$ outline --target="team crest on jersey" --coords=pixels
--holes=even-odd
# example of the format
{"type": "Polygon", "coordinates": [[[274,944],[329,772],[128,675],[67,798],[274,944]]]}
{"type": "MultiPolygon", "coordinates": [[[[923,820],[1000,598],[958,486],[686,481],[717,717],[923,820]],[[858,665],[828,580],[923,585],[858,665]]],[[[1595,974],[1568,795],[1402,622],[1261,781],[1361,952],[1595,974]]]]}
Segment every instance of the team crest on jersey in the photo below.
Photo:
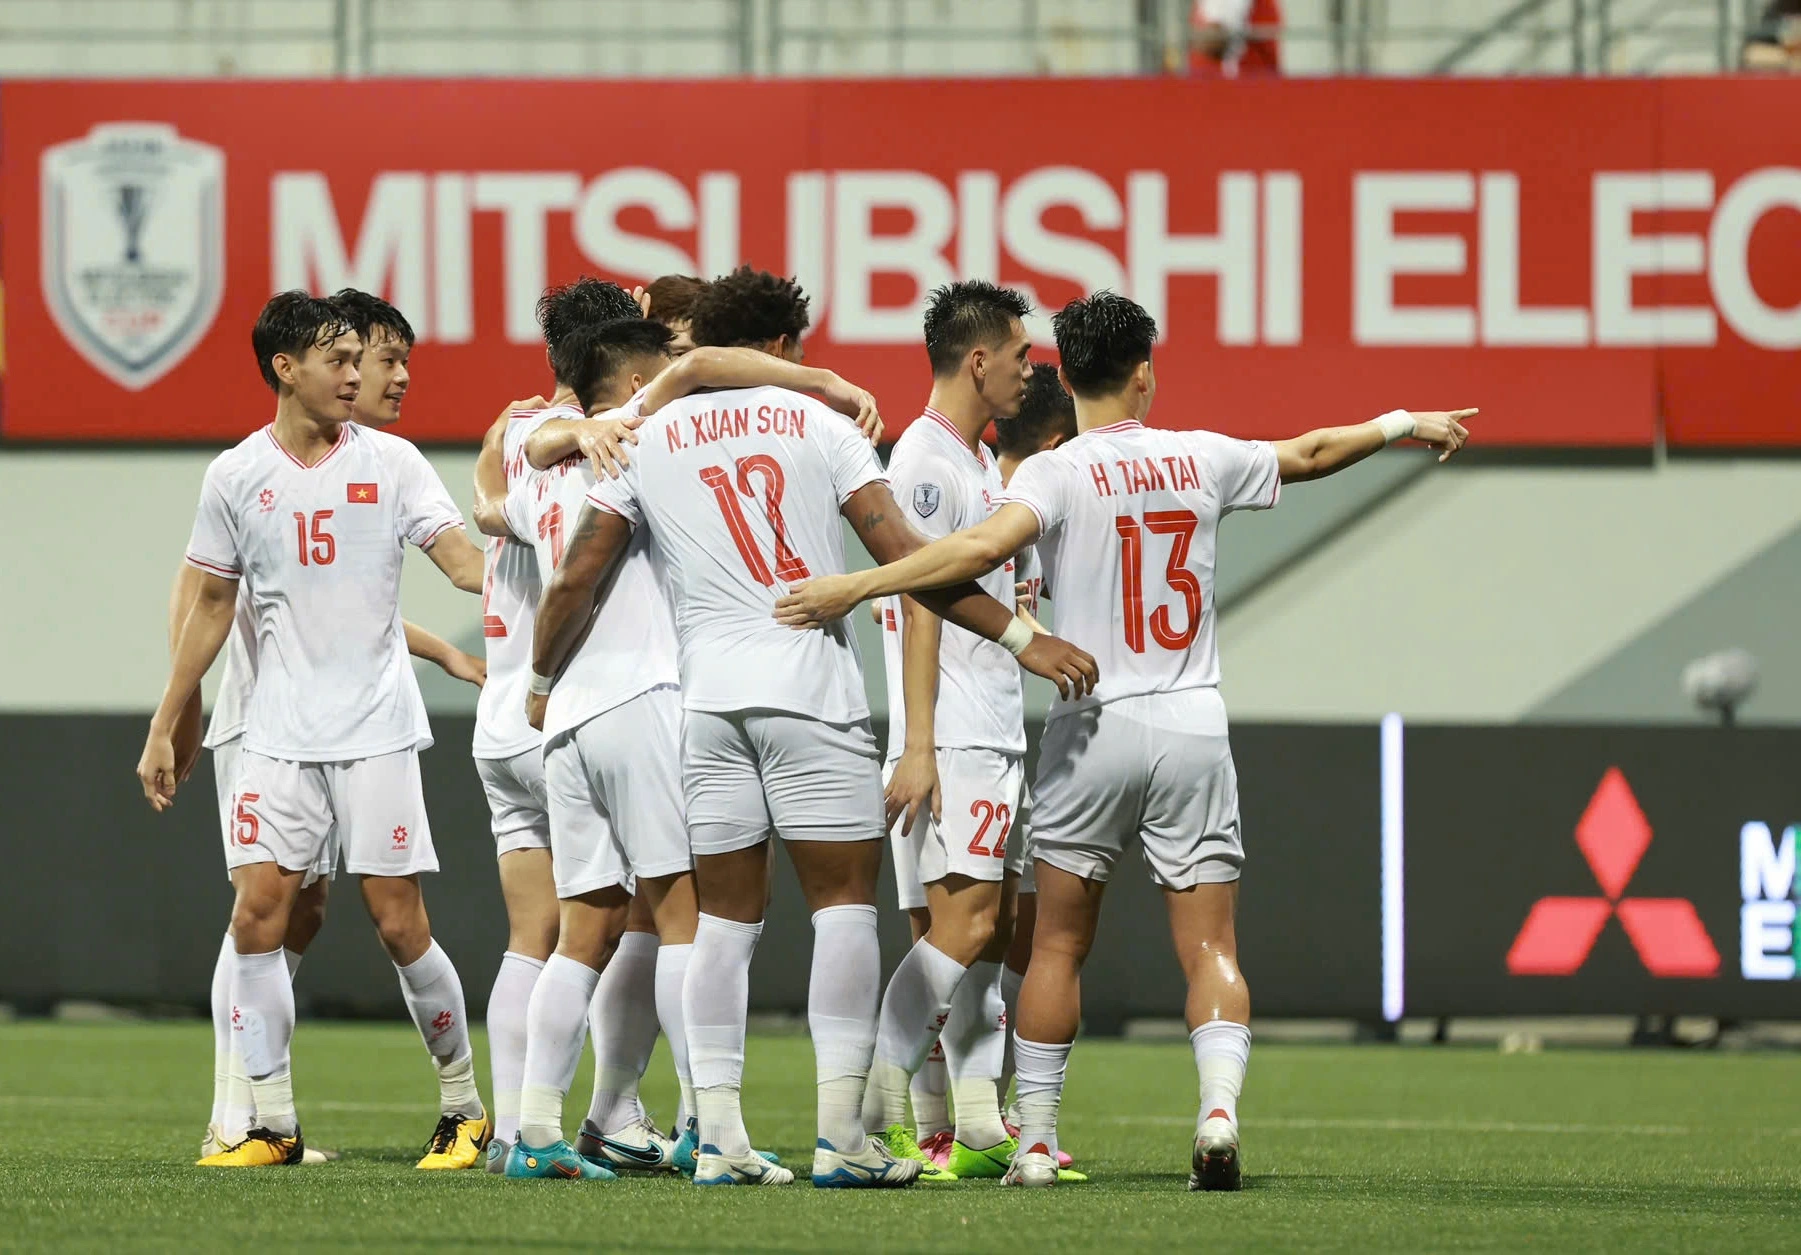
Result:
{"type": "Polygon", "coordinates": [[[275,502],[275,494],[273,490],[268,488],[262,488],[258,494],[258,501],[261,512],[267,513],[273,510],[275,502]]]}
{"type": "Polygon", "coordinates": [[[61,333],[92,366],[126,389],[142,390],[173,369],[205,335],[219,311],[224,287],[224,155],[220,148],[181,137],[175,127],[161,122],[99,123],[84,137],[47,148],[41,158],[41,277],[48,310],[61,333]]]}
{"type": "Polygon", "coordinates": [[[915,511],[921,518],[928,518],[934,514],[939,506],[942,496],[940,487],[933,483],[921,483],[915,486],[913,501],[915,511]]]}

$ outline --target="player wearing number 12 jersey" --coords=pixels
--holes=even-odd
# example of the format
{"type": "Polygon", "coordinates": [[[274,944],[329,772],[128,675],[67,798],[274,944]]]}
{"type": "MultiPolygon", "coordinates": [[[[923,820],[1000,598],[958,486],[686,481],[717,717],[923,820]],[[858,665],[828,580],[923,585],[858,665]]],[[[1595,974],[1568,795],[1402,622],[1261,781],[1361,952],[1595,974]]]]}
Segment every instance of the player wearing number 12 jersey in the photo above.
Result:
{"type": "Polygon", "coordinates": [[[1072,302],[1054,319],[1063,380],[1076,401],[1078,437],[1022,463],[993,516],[883,569],[809,584],[781,602],[777,615],[794,626],[834,622],[868,596],[915,591],[982,574],[1036,541],[1058,598],[1058,627],[1094,647],[1102,679],[1090,696],[1051,711],[1034,788],[1034,842],[1039,898],[1034,948],[1021,997],[1015,1037],[1022,1145],[1005,1179],[1012,1184],[1049,1187],[1058,1180],[1056,1119],[1070,1047],[1080,1015],[1079,966],[1091,947],[1105,884],[1128,841],[1138,837],[1153,879],[1163,888],[1177,954],[1190,985],[1186,1009],[1202,1088],[1189,1187],[1232,1190],[1239,1182],[1236,1106],[1249,1053],[1249,1000],[1236,960],[1234,916],[1243,847],[1216,648],[1213,585],[1216,528],[1224,513],[1274,506],[1283,481],[1319,479],[1409,435],[1453,453],[1468,435],[1458,420],[1475,412],[1412,414],[1399,410],[1358,426],[1322,429],[1276,443],[1238,441],[1206,431],[1159,431],[1144,426],[1157,386],[1150,359],[1156,324],[1140,306],[1110,291],[1072,302]]]}
{"type": "MultiPolygon", "coordinates": [[[[874,903],[883,829],[880,776],[856,649],[847,628],[805,638],[780,630],[769,617],[780,590],[812,574],[844,569],[841,512],[875,554],[894,558],[922,542],[901,519],[869,445],[817,401],[776,387],[715,391],[665,406],[645,423],[629,468],[592,490],[540,608],[533,681],[547,688],[575,645],[593,598],[638,527],[647,528],[673,590],[684,703],[683,782],[701,915],[683,998],[702,1144],[695,1182],[724,1185],[776,1183],[789,1177],[753,1155],[739,1105],[749,967],[766,905],[767,862],[763,845],[773,828],[784,838],[814,918],[815,948],[808,1006],[819,1080],[819,1139],[812,1168],[816,1186],[910,1185],[920,1165],[894,1159],[861,1125],[861,1100],[875,1038],[879,962],[874,903]]],[[[743,268],[710,284],[694,314],[696,344],[752,347],[797,361],[808,301],[791,281],[743,268]]],[[[1054,638],[1035,638],[1009,607],[966,584],[926,598],[933,610],[992,639],[1006,636],[1023,664],[1083,690],[1093,679],[1086,656],[1054,638]]]]}

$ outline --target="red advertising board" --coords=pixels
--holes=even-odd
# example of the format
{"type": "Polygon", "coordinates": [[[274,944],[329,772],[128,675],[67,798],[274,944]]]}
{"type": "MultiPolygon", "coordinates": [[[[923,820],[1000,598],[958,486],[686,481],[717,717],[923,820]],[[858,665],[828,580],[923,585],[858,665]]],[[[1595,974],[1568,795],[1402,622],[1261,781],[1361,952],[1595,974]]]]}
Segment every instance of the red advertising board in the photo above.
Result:
{"type": "Polygon", "coordinates": [[[421,332],[404,432],[418,440],[470,441],[508,399],[550,387],[531,307],[543,285],[588,271],[631,283],[671,271],[711,274],[743,261],[797,275],[814,299],[809,358],[872,388],[896,428],[921,407],[929,383],[918,325],[924,291],[961,275],[1025,286],[1048,313],[1082,290],[1112,286],[1145,303],[1161,323],[1159,423],[1267,437],[1392,409],[1480,405],[1479,438],[1494,445],[1649,446],[1666,420],[1671,443],[1801,444],[1788,414],[1801,385],[1801,152],[1778,119],[1801,103],[1801,83],[1754,81],[1326,81],[1205,83],[1149,79],[913,82],[587,82],[8,83],[0,87],[0,175],[8,326],[3,431],[7,440],[233,440],[272,410],[249,351],[249,326],[271,290],[363,286],[394,299],[421,332]]]}

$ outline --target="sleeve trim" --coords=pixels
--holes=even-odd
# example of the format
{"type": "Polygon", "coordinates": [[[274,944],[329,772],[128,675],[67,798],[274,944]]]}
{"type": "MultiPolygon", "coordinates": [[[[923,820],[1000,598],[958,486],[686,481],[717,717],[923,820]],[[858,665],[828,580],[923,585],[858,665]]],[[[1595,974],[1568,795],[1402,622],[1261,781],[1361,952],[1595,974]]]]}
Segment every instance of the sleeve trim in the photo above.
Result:
{"type": "Polygon", "coordinates": [[[417,546],[422,550],[429,547],[441,535],[452,528],[466,526],[460,514],[456,519],[444,521],[432,530],[417,546]]]}
{"type": "Polygon", "coordinates": [[[879,483],[892,488],[892,484],[888,475],[878,472],[859,483],[841,496],[838,504],[840,509],[844,506],[855,493],[872,484],[879,483]]]}
{"type": "Polygon", "coordinates": [[[1040,538],[1048,529],[1044,515],[1038,506],[1029,500],[1014,495],[1004,495],[996,501],[996,508],[1009,504],[1018,504],[1030,510],[1037,519],[1040,538]]]}
{"type": "Polygon", "coordinates": [[[187,563],[197,568],[224,578],[235,580],[241,579],[241,570],[211,562],[201,558],[191,553],[186,553],[183,557],[187,563]]]}

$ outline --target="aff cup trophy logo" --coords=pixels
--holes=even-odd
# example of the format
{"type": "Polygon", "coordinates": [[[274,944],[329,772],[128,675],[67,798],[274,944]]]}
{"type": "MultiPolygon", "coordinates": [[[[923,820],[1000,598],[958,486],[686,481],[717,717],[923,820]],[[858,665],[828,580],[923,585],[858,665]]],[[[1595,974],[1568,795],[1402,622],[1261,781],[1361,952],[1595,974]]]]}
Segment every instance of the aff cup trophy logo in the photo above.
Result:
{"type": "Polygon", "coordinates": [[[141,261],[140,240],[144,225],[147,207],[147,193],[145,187],[137,184],[123,184],[118,191],[117,210],[125,231],[125,260],[134,265],[141,261]]]}
{"type": "Polygon", "coordinates": [[[224,288],[224,155],[219,148],[181,137],[174,127],[163,123],[129,122],[96,124],[85,137],[46,149],[41,160],[41,241],[42,283],[48,312],[65,338],[90,364],[125,389],[144,389],[178,365],[204,336],[218,313],[224,288]]]}

